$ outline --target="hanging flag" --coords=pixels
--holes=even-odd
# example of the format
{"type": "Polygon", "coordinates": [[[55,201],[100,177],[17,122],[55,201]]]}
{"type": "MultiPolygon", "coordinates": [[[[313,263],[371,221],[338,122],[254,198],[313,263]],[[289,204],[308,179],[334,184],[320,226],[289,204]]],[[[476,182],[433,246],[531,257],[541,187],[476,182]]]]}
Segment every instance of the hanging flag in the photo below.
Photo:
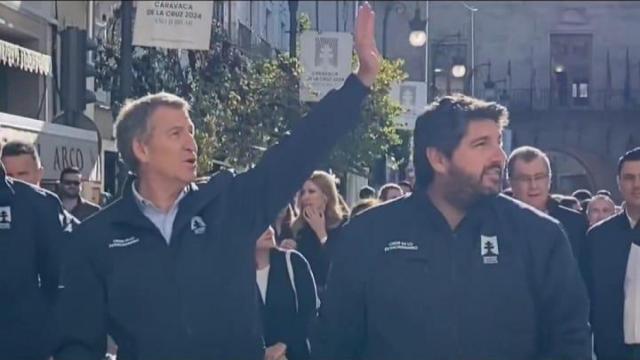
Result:
{"type": "Polygon", "coordinates": [[[609,50],[607,50],[606,59],[606,87],[605,102],[604,104],[606,109],[608,106],[609,100],[610,94],[611,96],[612,82],[612,78],[610,60],[610,54],[609,50]]]}
{"type": "Polygon", "coordinates": [[[624,98],[625,104],[629,104],[629,103],[631,99],[631,88],[630,69],[629,48],[626,49],[625,68],[625,75],[624,94],[624,98]]]}
{"type": "Polygon", "coordinates": [[[508,88],[511,89],[511,82],[512,78],[511,71],[511,62],[509,59],[507,66],[507,72],[508,84],[508,88]]]}

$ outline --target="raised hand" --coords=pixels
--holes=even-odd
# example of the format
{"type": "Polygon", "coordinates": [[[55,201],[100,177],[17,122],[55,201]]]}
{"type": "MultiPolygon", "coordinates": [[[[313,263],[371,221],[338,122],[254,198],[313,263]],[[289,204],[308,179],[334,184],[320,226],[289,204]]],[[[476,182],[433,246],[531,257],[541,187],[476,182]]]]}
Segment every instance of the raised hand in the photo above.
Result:
{"type": "Polygon", "coordinates": [[[374,30],[375,22],[375,13],[367,1],[358,9],[355,30],[355,46],[359,61],[359,68],[357,72],[357,76],[363,84],[368,87],[372,86],[380,70],[381,64],[381,57],[378,51],[375,41],[375,34],[374,30]]]}
{"type": "Polygon", "coordinates": [[[316,235],[321,241],[327,237],[326,228],[326,224],[325,219],[324,212],[309,206],[303,209],[303,214],[304,218],[316,235]]]}

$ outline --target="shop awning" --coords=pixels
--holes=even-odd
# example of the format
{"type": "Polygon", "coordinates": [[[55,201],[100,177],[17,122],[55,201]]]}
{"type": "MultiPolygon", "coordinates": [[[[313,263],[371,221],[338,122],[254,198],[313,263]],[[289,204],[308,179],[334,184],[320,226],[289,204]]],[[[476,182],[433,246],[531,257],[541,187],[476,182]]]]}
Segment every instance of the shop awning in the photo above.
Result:
{"type": "Polygon", "coordinates": [[[49,75],[52,69],[51,58],[50,56],[17,45],[0,39],[0,64],[20,69],[26,71],[44,75],[49,75]]]}

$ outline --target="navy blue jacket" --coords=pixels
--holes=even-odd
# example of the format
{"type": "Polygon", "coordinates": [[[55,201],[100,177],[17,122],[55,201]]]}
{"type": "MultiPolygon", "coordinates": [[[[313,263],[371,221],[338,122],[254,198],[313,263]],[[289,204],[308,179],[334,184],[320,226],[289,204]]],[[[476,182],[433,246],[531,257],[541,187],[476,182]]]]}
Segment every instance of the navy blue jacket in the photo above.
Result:
{"type": "Polygon", "coordinates": [[[607,219],[593,226],[589,231],[587,237],[587,283],[591,298],[591,320],[594,336],[594,348],[599,360],[620,360],[631,359],[631,348],[624,343],[624,286],[627,264],[633,238],[640,239],[640,225],[632,230],[627,216],[624,212],[607,219]]]}
{"type": "Polygon", "coordinates": [[[582,271],[584,265],[586,235],[588,228],[588,221],[586,217],[579,212],[560,205],[560,203],[552,199],[549,200],[548,207],[549,215],[559,221],[565,231],[571,245],[572,250],[582,271]]]}
{"type": "Polygon", "coordinates": [[[65,217],[60,201],[53,193],[17,180],[6,178],[4,167],[0,163],[0,359],[46,359],[49,349],[48,328],[52,306],[56,298],[60,269],[60,255],[65,242],[64,229],[70,220],[65,217]]]}
{"type": "Polygon", "coordinates": [[[488,198],[470,209],[460,225],[452,232],[445,219],[421,191],[373,208],[352,219],[342,230],[330,270],[325,297],[320,311],[319,324],[312,339],[313,359],[435,359],[439,360],[490,359],[590,359],[591,353],[587,294],[569,244],[557,221],[517,201],[502,195],[488,198]]]}
{"type": "Polygon", "coordinates": [[[72,238],[72,252],[64,273],[65,280],[59,308],[61,337],[55,359],[101,360],[105,353],[106,333],[110,334],[118,344],[118,360],[209,359],[262,359],[264,350],[257,299],[254,251],[256,240],[293,196],[320,162],[327,158],[331,149],[341,136],[356,126],[360,117],[361,104],[369,90],[352,74],[341,89],[330,93],[296,126],[291,135],[266,152],[258,165],[245,173],[235,176],[227,172],[212,176],[207,182],[191,186],[187,195],[181,200],[169,246],[157,229],[140,211],[133,197],[130,184],[125,185],[123,197],[80,225],[72,238]]]}

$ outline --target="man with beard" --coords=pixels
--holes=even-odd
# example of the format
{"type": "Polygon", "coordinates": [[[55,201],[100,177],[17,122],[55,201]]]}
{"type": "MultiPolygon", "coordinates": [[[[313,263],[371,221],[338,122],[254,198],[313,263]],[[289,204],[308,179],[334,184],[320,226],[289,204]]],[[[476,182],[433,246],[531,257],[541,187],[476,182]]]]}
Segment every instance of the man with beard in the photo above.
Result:
{"type": "Polygon", "coordinates": [[[312,345],[315,359],[590,359],[591,349],[587,294],[568,241],[558,222],[544,214],[499,193],[506,156],[501,147],[502,131],[508,120],[507,108],[462,95],[441,98],[418,118],[414,134],[414,164],[416,171],[416,189],[411,196],[372,209],[352,219],[343,229],[329,275],[326,297],[323,302],[312,345]]]}
{"type": "Polygon", "coordinates": [[[83,221],[87,218],[100,210],[99,206],[83,198],[81,194],[82,190],[82,175],[80,170],[76,167],[67,167],[61,172],[59,182],[59,195],[65,209],[80,221],[83,221]]]}

